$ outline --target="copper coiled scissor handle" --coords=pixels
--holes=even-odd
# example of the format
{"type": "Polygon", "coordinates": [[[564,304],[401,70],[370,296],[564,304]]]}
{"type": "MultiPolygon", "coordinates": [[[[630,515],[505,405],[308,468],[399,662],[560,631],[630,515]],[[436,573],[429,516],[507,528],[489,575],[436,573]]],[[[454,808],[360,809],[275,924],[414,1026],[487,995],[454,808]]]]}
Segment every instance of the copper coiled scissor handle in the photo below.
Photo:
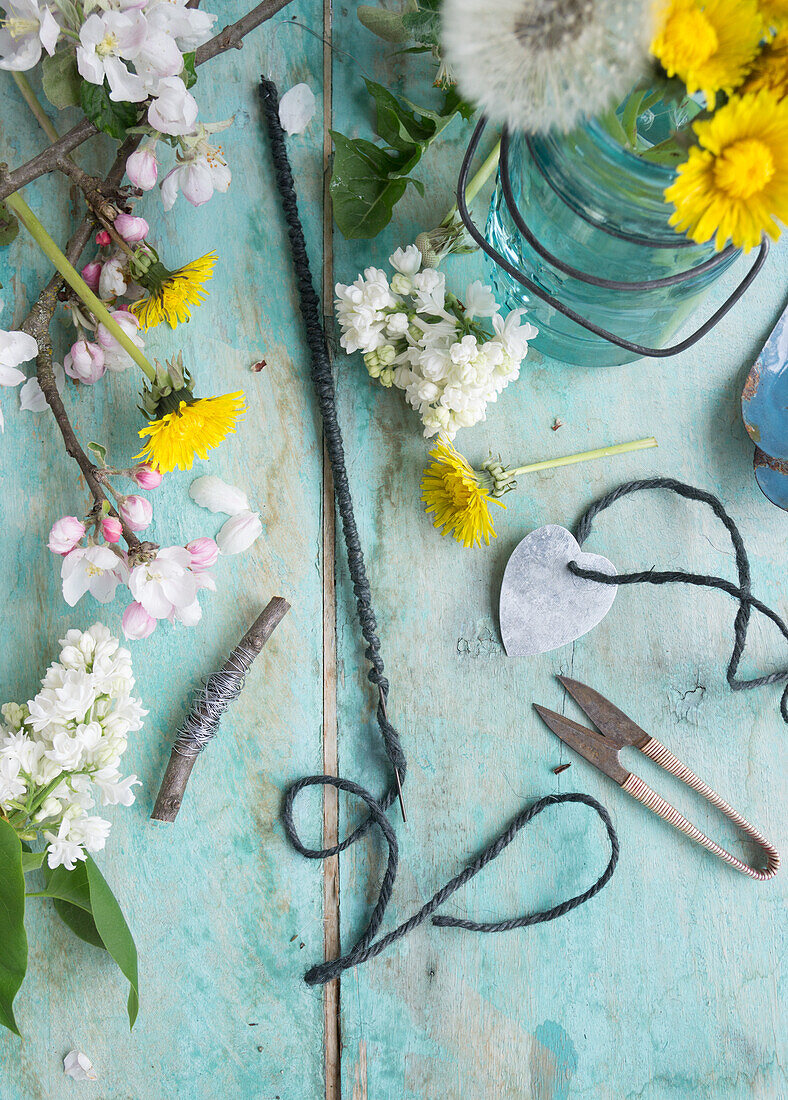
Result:
{"type": "Polygon", "coordinates": [[[708,802],[723,813],[736,827],[763,850],[767,858],[766,869],[758,870],[739,859],[708,837],[636,775],[631,773],[622,785],[622,789],[687,836],[736,870],[757,881],[766,881],[775,875],[780,865],[780,857],[773,845],[719,795],[693,772],[656,738],[649,737],[648,741],[638,746],[640,751],[696,791],[708,802]]]}

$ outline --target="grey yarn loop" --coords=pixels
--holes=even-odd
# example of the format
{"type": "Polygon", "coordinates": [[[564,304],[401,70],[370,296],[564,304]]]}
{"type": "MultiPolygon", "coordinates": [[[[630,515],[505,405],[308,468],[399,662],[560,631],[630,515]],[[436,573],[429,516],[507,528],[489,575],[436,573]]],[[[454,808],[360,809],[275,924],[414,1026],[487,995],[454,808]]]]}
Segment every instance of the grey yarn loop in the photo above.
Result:
{"type": "Polygon", "coordinates": [[[194,698],[188,714],[179,730],[172,750],[182,756],[197,756],[217,733],[222,716],[227,707],[240,693],[244,685],[246,675],[258,652],[237,647],[228,659],[227,665],[231,666],[210,675],[194,698]]]}
{"type": "MultiPolygon", "coordinates": [[[[592,797],[581,793],[547,796],[526,807],[497,839],[410,918],[393,931],[375,940],[391,896],[397,870],[398,852],[396,834],[385,812],[397,796],[393,784],[380,800],[351,780],[325,775],[314,775],[297,780],[286,792],[282,810],[283,826],[293,847],[306,858],[324,859],[342,852],[377,825],[385,837],[389,851],[386,871],[367,928],[346,955],[311,968],[304,977],[308,985],[321,984],[338,977],[345,969],[371,959],[425,921],[437,907],[502,851],[522,827],[547,806],[568,802],[585,803],[603,820],[612,851],[606,868],[594,884],[579,895],[539,913],[493,923],[479,923],[447,917],[433,917],[433,924],[484,932],[504,931],[555,919],[594,897],[607,884],[615,869],[619,852],[618,840],[607,810],[592,797]],[[332,786],[361,798],[370,813],[355,830],[338,844],[324,849],[310,849],[301,842],[293,818],[294,801],[300,791],[311,786],[332,786]]],[[[407,763],[396,731],[388,720],[386,704],[390,685],[385,677],[371,596],[353,510],[340,427],[337,418],[335,391],[328,349],[320,315],[319,300],[314,290],[295,190],[278,111],[278,92],[272,81],[261,78],[261,93],[275,174],[287,225],[301,309],[310,354],[312,377],[322,415],[326,447],[333,472],[336,504],[341,517],[348,562],[362,634],[367,644],[365,655],[371,666],[367,676],[378,689],[377,719],[389,762],[404,781],[407,763]]]]}
{"type": "MultiPolygon", "coordinates": [[[[752,595],[750,566],[745,546],[738,528],[718,498],[709,492],[670,478],[650,478],[623,484],[590,506],[579,522],[576,533],[577,543],[582,546],[590,534],[593,522],[598,514],[623,497],[642,490],[665,489],[687,499],[708,505],[726,528],[733,544],[739,583],[735,585],[723,578],[677,570],[659,571],[652,569],[635,573],[611,575],[580,567],[576,562],[569,562],[569,569],[577,576],[610,585],[686,583],[690,585],[720,589],[739,603],[734,623],[734,646],[725,677],[732,690],[739,691],[788,681],[788,668],[748,680],[736,677],[745,646],[752,610],[758,611],[777,626],[784,638],[788,641],[788,625],[776,612],[752,595]]],[[[788,724],[788,685],[781,696],[780,709],[784,721],[788,724]]]]}

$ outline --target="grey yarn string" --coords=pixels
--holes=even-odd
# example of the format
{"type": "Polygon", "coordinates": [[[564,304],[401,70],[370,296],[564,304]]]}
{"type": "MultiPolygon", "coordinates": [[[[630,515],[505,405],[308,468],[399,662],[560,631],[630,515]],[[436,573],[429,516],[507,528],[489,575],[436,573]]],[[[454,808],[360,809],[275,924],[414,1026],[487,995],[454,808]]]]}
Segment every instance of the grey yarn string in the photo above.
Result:
{"type": "MultiPolygon", "coordinates": [[[[286,792],[282,810],[283,826],[293,847],[306,858],[325,859],[344,851],[377,824],[388,845],[387,865],[376,902],[365,930],[346,955],[311,968],[304,977],[308,985],[322,984],[339,976],[345,969],[371,959],[425,921],[447,899],[511,843],[517,833],[547,806],[568,802],[584,803],[595,811],[604,823],[612,851],[606,868],[593,885],[580,894],[549,909],[517,918],[488,924],[446,917],[432,917],[434,925],[484,932],[499,932],[556,919],[592,898],[607,884],[615,869],[619,852],[618,839],[606,808],[590,796],[579,793],[546,796],[522,810],[501,835],[402,925],[375,941],[392,893],[398,865],[397,836],[385,812],[397,796],[393,784],[380,799],[350,780],[328,775],[314,775],[297,780],[286,792]],[[331,786],[362,799],[369,814],[342,842],[325,849],[309,849],[300,839],[294,821],[294,801],[301,790],[314,786],[331,786]]],[[[367,676],[378,689],[377,720],[389,761],[402,780],[405,776],[406,761],[397,732],[388,720],[386,709],[389,685],[385,677],[371,595],[353,511],[341,432],[337,418],[335,388],[318,298],[313,286],[294,184],[278,112],[278,92],[273,82],[262,77],[260,93],[268,131],[272,159],[288,231],[303,321],[311,359],[311,373],[323,421],[326,447],[333,473],[336,504],[341,517],[348,562],[362,634],[367,644],[365,654],[371,666],[367,676]]]]}
{"type": "Polygon", "coordinates": [[[230,655],[224,669],[210,675],[194,697],[189,711],[180,729],[172,750],[182,756],[197,756],[217,733],[221,718],[228,705],[239,695],[244,685],[246,674],[259,652],[239,647],[230,655]]]}
{"type": "MultiPolygon", "coordinates": [[[[576,562],[569,562],[569,569],[577,576],[610,585],[683,583],[703,587],[715,588],[726,593],[738,602],[734,626],[734,646],[726,672],[727,682],[732,690],[739,691],[788,681],[788,668],[750,679],[736,678],[745,646],[752,610],[758,611],[777,626],[784,638],[788,641],[788,625],[776,612],[752,595],[750,566],[745,546],[738,528],[717,497],[703,490],[670,478],[650,478],[623,484],[590,506],[577,525],[577,543],[582,546],[589,535],[596,516],[621,498],[643,490],[664,489],[690,500],[707,504],[727,529],[734,549],[739,585],[722,578],[678,570],[660,571],[652,569],[634,573],[611,575],[580,567],[576,562]]],[[[780,709],[784,721],[788,724],[788,685],[781,696],[780,709]]]]}

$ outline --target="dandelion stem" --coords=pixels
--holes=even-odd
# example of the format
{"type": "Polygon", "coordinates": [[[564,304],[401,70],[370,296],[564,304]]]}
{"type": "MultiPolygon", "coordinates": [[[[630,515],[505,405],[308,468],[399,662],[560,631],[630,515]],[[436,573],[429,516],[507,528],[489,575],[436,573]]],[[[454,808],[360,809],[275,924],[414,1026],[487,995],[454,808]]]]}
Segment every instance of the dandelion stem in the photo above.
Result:
{"type": "Polygon", "coordinates": [[[522,466],[518,468],[507,470],[507,474],[514,477],[527,473],[583,462],[590,460],[659,446],[654,436],[635,441],[596,449],[554,459],[550,459],[522,466]]]}
{"type": "MultiPolygon", "coordinates": [[[[466,202],[470,203],[476,196],[490,177],[497,169],[499,163],[501,143],[500,138],[493,149],[467,185],[465,193],[466,202]]],[[[455,203],[445,216],[444,223],[450,222],[459,210],[455,203]]]]}
{"type": "Polygon", "coordinates": [[[11,75],[25,101],[44,132],[51,142],[56,142],[60,137],[35,94],[28,79],[22,72],[12,71],[11,75]]]}
{"type": "Polygon", "coordinates": [[[106,328],[141,369],[150,382],[156,379],[156,370],[110,314],[105,305],[90,289],[31,210],[19,192],[15,192],[6,199],[7,206],[14,212],[36,242],[41,250],[68,284],[92,313],[106,328]]]}

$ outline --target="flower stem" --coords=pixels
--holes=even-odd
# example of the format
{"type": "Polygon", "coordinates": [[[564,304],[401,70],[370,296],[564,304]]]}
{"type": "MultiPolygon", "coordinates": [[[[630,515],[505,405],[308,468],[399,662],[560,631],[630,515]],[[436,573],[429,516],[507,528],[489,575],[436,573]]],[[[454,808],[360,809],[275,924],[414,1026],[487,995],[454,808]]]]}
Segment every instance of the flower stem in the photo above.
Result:
{"type": "Polygon", "coordinates": [[[559,458],[546,460],[522,466],[518,468],[507,470],[507,474],[513,477],[532,472],[579,463],[590,460],[659,446],[654,436],[635,441],[591,450],[559,458]]]}
{"type": "Polygon", "coordinates": [[[59,136],[53,125],[36,96],[27,78],[22,72],[12,71],[11,75],[25,101],[44,132],[51,142],[58,141],[59,136]]]}
{"type": "MultiPolygon", "coordinates": [[[[501,143],[499,139],[488,156],[467,185],[465,193],[466,203],[470,203],[476,196],[492,174],[496,171],[499,163],[501,143]]],[[[449,222],[459,210],[455,203],[447,213],[444,222],[449,222]]]]}
{"type": "Polygon", "coordinates": [[[51,262],[63,278],[94,315],[106,328],[140,368],[151,383],[156,380],[156,370],[110,314],[105,305],[90,289],[76,270],[71,264],[26,203],[18,191],[8,196],[6,202],[8,206],[16,215],[34,239],[43,253],[51,262]]]}

